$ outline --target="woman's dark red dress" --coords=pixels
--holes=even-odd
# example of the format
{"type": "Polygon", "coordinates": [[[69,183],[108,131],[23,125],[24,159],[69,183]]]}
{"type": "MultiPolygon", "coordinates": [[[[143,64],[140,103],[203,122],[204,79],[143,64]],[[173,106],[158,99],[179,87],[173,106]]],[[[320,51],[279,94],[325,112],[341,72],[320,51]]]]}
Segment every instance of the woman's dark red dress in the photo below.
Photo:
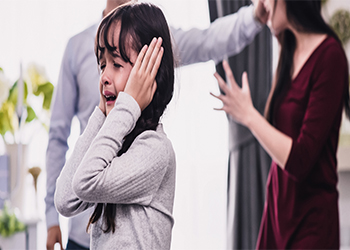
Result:
{"type": "Polygon", "coordinates": [[[277,102],[274,115],[275,119],[273,126],[293,139],[292,148],[284,170],[272,162],[267,184],[266,200],[256,249],[339,249],[339,231],[337,178],[337,161],[336,156],[344,99],[344,94],[349,88],[347,59],[341,46],[333,37],[327,37],[315,50],[291,84],[287,92],[277,102]]]}

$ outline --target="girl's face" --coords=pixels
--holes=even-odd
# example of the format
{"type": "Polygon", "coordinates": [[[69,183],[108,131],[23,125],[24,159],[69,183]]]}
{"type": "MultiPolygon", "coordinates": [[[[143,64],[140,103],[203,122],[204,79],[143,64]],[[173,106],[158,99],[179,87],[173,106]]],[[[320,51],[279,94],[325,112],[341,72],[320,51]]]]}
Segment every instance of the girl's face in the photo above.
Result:
{"type": "Polygon", "coordinates": [[[131,50],[131,46],[126,45],[126,51],[130,60],[132,64],[123,60],[120,54],[118,46],[119,42],[120,24],[119,23],[115,25],[111,25],[109,34],[108,35],[108,40],[109,44],[116,46],[116,50],[112,53],[106,49],[101,53],[100,64],[100,85],[102,94],[106,100],[106,114],[108,115],[114,106],[117,97],[120,92],[124,91],[127,82],[131,71],[138,55],[137,52],[132,49],[131,50]]]}
{"type": "Polygon", "coordinates": [[[263,3],[266,10],[269,14],[267,24],[273,34],[276,36],[288,27],[289,23],[288,22],[286,11],[286,5],[285,0],[276,0],[278,1],[272,0],[261,0],[263,3]]]}

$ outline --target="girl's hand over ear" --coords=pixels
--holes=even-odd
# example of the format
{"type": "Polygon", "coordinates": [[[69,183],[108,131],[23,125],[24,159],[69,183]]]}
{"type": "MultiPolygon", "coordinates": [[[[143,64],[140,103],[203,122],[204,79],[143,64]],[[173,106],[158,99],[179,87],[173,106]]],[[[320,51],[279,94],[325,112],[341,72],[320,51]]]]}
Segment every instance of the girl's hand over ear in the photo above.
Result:
{"type": "Polygon", "coordinates": [[[140,52],[132,69],[127,83],[125,87],[124,91],[133,97],[140,106],[141,111],[145,109],[149,104],[152,100],[157,87],[155,79],[157,73],[162,59],[164,49],[161,46],[162,42],[162,38],[154,38],[149,46],[145,45],[140,52]]]}

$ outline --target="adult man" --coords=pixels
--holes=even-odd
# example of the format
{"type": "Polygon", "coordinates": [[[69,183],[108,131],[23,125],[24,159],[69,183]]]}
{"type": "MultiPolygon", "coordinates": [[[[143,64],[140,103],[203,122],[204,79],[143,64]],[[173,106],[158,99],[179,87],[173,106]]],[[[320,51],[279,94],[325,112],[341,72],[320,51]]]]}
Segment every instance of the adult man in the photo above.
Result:
{"type": "MultiPolygon", "coordinates": [[[[94,39],[98,24],[96,24],[73,37],[68,42],[62,62],[59,79],[55,92],[55,100],[53,105],[46,162],[47,174],[46,219],[48,231],[47,240],[47,249],[53,249],[54,243],[59,242],[62,248],[60,227],[58,221],[58,214],[54,206],[54,196],[56,180],[65,162],[65,155],[68,148],[67,139],[69,135],[72,118],[76,115],[80,123],[80,132],[83,132],[91,113],[99,101],[98,85],[99,77],[96,60],[94,53],[94,39]]],[[[254,18],[255,14],[259,19],[261,14],[260,9],[252,6],[242,8],[236,13],[219,19],[205,30],[192,29],[188,31],[170,28],[174,39],[175,54],[179,57],[180,65],[184,65],[211,60],[217,62],[221,60],[227,55],[233,55],[239,52],[252,41],[254,37],[261,29],[261,24],[254,18]]],[[[71,219],[67,249],[89,249],[89,236],[85,231],[91,211],[90,210],[71,219]]],[[[110,10],[130,0],[107,0],[106,7],[102,15],[106,15],[110,10]]]]}

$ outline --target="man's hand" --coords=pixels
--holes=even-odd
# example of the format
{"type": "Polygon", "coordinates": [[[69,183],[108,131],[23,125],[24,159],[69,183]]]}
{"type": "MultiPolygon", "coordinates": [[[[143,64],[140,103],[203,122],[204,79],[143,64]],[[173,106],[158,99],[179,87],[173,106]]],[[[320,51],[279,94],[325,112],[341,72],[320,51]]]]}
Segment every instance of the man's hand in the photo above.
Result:
{"type": "Polygon", "coordinates": [[[62,243],[61,231],[59,226],[57,225],[49,228],[47,232],[47,241],[46,246],[47,250],[54,250],[54,247],[56,243],[59,243],[61,248],[61,250],[63,250],[62,243]]]}
{"type": "Polygon", "coordinates": [[[260,23],[265,24],[266,24],[268,17],[269,13],[266,10],[262,0],[252,0],[252,1],[254,5],[254,16],[260,23]]]}

